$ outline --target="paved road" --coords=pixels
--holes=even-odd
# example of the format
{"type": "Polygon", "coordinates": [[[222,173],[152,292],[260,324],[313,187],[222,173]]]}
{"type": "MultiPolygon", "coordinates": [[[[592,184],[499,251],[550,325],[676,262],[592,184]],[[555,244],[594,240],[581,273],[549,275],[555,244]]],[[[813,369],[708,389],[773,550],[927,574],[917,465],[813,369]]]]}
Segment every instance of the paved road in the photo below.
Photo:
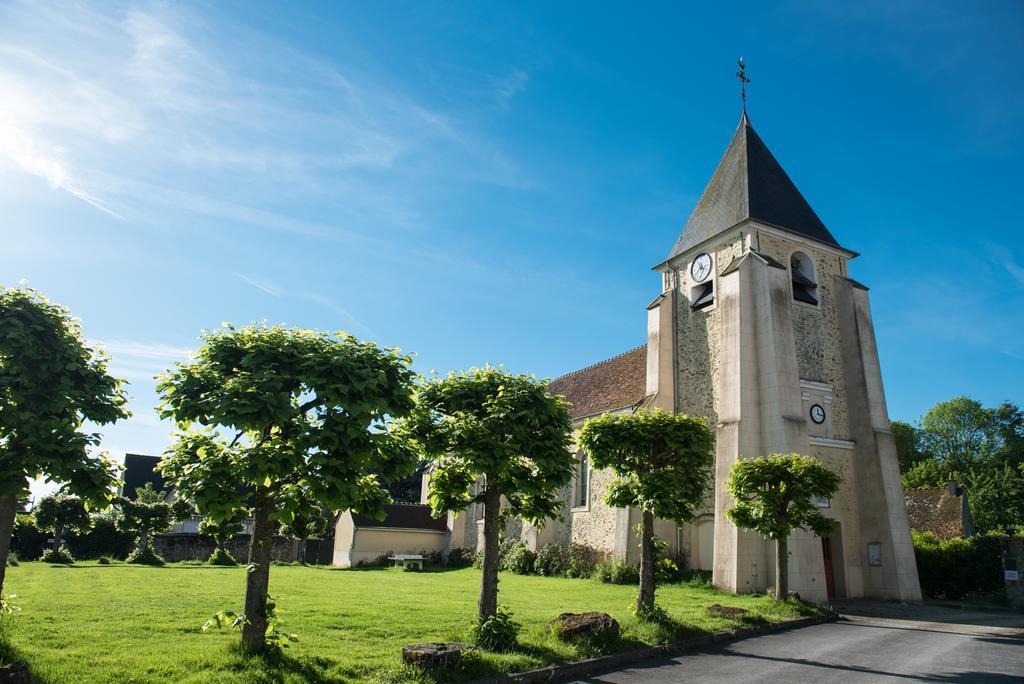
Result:
{"type": "Polygon", "coordinates": [[[1024,682],[1024,615],[864,602],[841,605],[842,621],[749,639],[676,658],[646,661],[622,670],[597,675],[578,681],[590,683],[729,682],[890,682],[903,681],[987,683],[1024,682]]]}

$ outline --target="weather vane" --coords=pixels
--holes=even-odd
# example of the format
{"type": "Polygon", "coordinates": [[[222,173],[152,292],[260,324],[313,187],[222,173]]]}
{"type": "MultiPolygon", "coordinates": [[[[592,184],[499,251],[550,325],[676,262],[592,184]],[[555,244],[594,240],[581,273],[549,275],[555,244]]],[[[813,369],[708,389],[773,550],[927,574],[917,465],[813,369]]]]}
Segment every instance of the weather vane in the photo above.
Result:
{"type": "Polygon", "coordinates": [[[745,88],[746,84],[750,83],[750,78],[746,75],[745,68],[745,63],[743,57],[741,56],[738,61],[739,70],[736,74],[736,77],[740,80],[741,86],[741,93],[743,112],[744,116],[746,113],[746,101],[745,88]]]}

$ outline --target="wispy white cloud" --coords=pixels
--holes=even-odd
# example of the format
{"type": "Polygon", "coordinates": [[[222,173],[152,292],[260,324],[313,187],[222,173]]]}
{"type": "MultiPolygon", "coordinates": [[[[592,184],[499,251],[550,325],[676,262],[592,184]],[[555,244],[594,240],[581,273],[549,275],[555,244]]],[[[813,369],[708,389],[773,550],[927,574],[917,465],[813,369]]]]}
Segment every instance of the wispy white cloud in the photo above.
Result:
{"type": "Polygon", "coordinates": [[[333,297],[318,291],[306,290],[292,291],[281,286],[276,282],[263,278],[256,278],[236,272],[234,275],[247,284],[263,292],[276,298],[289,297],[313,303],[343,318],[344,322],[341,327],[355,327],[360,334],[366,334],[376,338],[376,333],[368,326],[360,320],[348,309],[337,302],[333,297]]]}
{"type": "Polygon", "coordinates": [[[157,342],[122,340],[111,340],[103,341],[93,340],[93,346],[104,349],[110,357],[110,372],[116,377],[122,377],[135,384],[153,384],[155,376],[171,368],[176,362],[188,360],[193,350],[186,347],[180,347],[157,342]]]}
{"type": "Polygon", "coordinates": [[[522,70],[517,69],[507,76],[496,81],[494,94],[496,101],[503,107],[507,107],[511,99],[516,95],[525,90],[529,81],[530,77],[528,73],[522,70]]]}
{"type": "Polygon", "coordinates": [[[235,271],[234,275],[249,285],[270,295],[277,298],[281,297],[282,293],[282,288],[275,283],[267,279],[250,277],[235,271]]]}

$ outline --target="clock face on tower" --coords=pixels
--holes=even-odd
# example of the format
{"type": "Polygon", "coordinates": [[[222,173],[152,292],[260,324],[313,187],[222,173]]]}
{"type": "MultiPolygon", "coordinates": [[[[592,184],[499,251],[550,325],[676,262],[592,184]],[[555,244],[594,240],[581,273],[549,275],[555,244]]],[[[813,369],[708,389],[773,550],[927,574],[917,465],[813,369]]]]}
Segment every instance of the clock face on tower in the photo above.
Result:
{"type": "Polygon", "coordinates": [[[810,409],[810,416],[813,422],[817,424],[822,424],[825,420],[825,412],[822,406],[818,404],[813,404],[810,409]]]}
{"type": "Polygon", "coordinates": [[[711,257],[706,253],[701,253],[696,256],[691,266],[691,275],[695,282],[703,282],[709,276],[711,269],[711,257]]]}

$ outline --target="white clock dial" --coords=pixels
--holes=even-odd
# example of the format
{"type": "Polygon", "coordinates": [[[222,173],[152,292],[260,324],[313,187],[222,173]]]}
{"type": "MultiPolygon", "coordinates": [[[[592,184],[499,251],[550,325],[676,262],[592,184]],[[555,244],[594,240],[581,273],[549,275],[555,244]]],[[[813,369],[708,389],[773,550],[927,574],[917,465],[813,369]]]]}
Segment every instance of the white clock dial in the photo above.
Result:
{"type": "Polygon", "coordinates": [[[825,420],[825,412],[823,408],[818,404],[814,404],[810,409],[810,416],[814,423],[819,424],[823,423],[825,420]]]}
{"type": "Polygon", "coordinates": [[[702,253],[696,256],[691,266],[691,275],[695,282],[702,282],[707,279],[711,271],[711,257],[706,253],[702,253]]]}

